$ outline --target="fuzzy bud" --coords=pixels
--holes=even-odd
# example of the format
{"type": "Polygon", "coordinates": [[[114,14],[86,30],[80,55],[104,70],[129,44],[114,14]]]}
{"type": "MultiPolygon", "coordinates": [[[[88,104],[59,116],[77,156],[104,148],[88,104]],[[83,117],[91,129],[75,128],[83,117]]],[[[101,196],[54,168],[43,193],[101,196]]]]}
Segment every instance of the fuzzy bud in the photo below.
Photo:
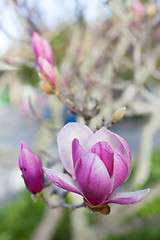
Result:
{"type": "Polygon", "coordinates": [[[118,111],[117,109],[113,115],[113,121],[116,122],[123,118],[124,115],[126,110],[126,107],[121,107],[123,108],[119,108],[118,111]]]}

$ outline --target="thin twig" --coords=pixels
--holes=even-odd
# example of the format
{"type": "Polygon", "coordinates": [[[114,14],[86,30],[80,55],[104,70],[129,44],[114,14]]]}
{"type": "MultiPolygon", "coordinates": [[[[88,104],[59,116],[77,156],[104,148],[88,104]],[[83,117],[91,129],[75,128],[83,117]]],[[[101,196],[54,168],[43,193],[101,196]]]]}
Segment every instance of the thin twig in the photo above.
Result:
{"type": "Polygon", "coordinates": [[[76,205],[67,204],[65,201],[66,200],[62,198],[59,204],[55,205],[54,205],[48,201],[42,193],[39,194],[41,198],[49,209],[53,209],[57,208],[62,207],[69,209],[71,211],[72,211],[79,208],[86,207],[86,203],[84,201],[82,204],[76,205]]]}

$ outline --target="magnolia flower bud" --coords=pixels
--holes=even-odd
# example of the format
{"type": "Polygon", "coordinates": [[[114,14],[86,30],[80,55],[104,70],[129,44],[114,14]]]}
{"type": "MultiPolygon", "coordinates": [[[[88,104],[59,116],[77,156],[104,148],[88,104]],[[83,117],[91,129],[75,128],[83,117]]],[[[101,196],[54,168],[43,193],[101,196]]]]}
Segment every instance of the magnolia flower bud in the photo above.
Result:
{"type": "Polygon", "coordinates": [[[126,110],[126,107],[121,107],[123,108],[119,108],[118,111],[117,109],[113,115],[113,121],[116,122],[123,118],[124,115],[126,110]]]}
{"type": "Polygon", "coordinates": [[[42,163],[39,157],[34,153],[31,150],[23,141],[21,144],[21,150],[19,158],[19,166],[22,172],[22,176],[24,179],[27,189],[34,194],[36,194],[40,192],[44,187],[44,172],[42,168],[42,163]]]}
{"type": "Polygon", "coordinates": [[[41,70],[41,71],[39,74],[41,80],[40,83],[41,88],[47,93],[50,94],[54,94],[58,96],[59,94],[59,92],[57,90],[59,86],[59,78],[57,69],[54,65],[53,54],[52,48],[50,44],[37,33],[35,32],[33,33],[32,42],[33,48],[37,58],[38,64],[41,70]]]}
{"type": "Polygon", "coordinates": [[[52,82],[53,85],[56,85],[55,76],[53,69],[53,66],[45,59],[41,57],[40,58],[39,56],[38,61],[39,66],[48,79],[52,82]]]}
{"type": "Polygon", "coordinates": [[[43,91],[49,94],[53,94],[54,90],[54,85],[48,81],[48,78],[46,77],[45,76],[43,73],[39,72],[38,74],[40,78],[40,86],[43,91]]]}
{"type": "Polygon", "coordinates": [[[52,66],[54,62],[53,58],[54,60],[52,48],[48,41],[44,39],[36,32],[34,32],[32,36],[32,43],[33,49],[38,60],[39,57],[41,57],[45,59],[46,59],[52,66]]]}
{"type": "Polygon", "coordinates": [[[46,92],[50,94],[58,94],[58,92],[57,90],[59,86],[59,80],[57,68],[51,65],[47,60],[40,57],[38,59],[38,63],[41,69],[41,72],[39,74],[41,80],[40,85],[42,89],[46,92]]]}

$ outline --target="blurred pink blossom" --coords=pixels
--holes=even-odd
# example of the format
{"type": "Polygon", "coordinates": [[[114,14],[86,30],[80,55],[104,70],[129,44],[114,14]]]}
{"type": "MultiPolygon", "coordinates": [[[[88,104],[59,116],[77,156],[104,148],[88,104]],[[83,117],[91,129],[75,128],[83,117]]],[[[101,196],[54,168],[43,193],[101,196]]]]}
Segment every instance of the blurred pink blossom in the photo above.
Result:
{"type": "Polygon", "coordinates": [[[136,0],[134,1],[133,1],[132,5],[132,9],[137,15],[141,17],[142,16],[144,16],[145,12],[144,6],[140,1],[136,0]]]}

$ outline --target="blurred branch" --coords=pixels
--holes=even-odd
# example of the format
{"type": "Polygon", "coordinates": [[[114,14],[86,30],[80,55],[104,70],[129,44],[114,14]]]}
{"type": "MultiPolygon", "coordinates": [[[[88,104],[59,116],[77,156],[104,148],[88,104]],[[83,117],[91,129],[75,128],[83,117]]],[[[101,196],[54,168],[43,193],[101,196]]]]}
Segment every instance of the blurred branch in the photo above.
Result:
{"type": "MultiPolygon", "coordinates": [[[[60,208],[56,208],[58,209],[54,209],[54,211],[46,210],[45,214],[41,221],[38,225],[34,232],[33,233],[30,240],[38,240],[36,239],[43,240],[50,240],[52,238],[53,234],[56,230],[63,215],[63,210],[60,208]]],[[[55,201],[58,201],[58,197],[57,198],[56,196],[55,201]]]]}
{"type": "Polygon", "coordinates": [[[36,111],[34,107],[33,106],[31,99],[29,98],[28,100],[30,108],[31,111],[34,117],[42,124],[47,128],[52,131],[55,132],[59,131],[61,128],[53,128],[48,125],[41,116],[38,116],[36,111]]]}
{"type": "MultiPolygon", "coordinates": [[[[58,208],[60,207],[69,209],[71,211],[75,210],[79,208],[86,207],[86,205],[84,201],[82,204],[75,205],[67,204],[66,201],[66,197],[69,192],[67,192],[61,191],[62,194],[61,195],[60,203],[55,205],[54,205],[48,201],[42,193],[40,195],[41,198],[49,209],[53,209],[58,208]]],[[[59,195],[59,191],[55,191],[57,192],[55,193],[59,195]]]]}
{"type": "Polygon", "coordinates": [[[153,225],[156,225],[160,223],[160,218],[159,216],[155,216],[153,217],[149,217],[137,218],[133,221],[129,223],[121,225],[115,229],[115,230],[114,234],[118,236],[125,236],[123,235],[129,234],[129,233],[141,228],[149,226],[147,227],[149,227],[153,225]]]}
{"type": "Polygon", "coordinates": [[[135,176],[133,181],[133,185],[136,186],[142,186],[147,180],[149,176],[151,167],[151,157],[153,146],[155,133],[156,133],[159,128],[160,130],[160,114],[157,112],[155,112],[150,118],[150,120],[145,126],[143,129],[140,144],[141,144],[140,148],[140,152],[139,159],[137,165],[135,176]]]}

